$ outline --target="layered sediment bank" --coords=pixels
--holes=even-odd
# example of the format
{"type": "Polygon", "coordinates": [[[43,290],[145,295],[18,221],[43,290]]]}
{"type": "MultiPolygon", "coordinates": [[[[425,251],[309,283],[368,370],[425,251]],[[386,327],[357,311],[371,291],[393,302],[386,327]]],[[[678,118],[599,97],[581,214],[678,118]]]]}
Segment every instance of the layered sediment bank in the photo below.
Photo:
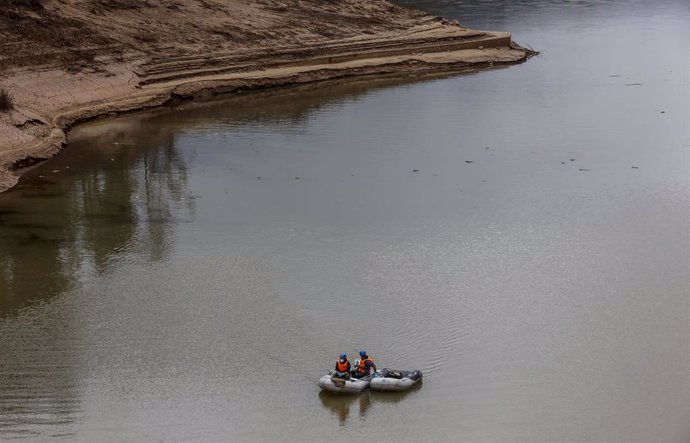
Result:
{"type": "Polygon", "coordinates": [[[9,0],[0,12],[0,87],[12,96],[12,108],[0,113],[0,191],[15,185],[22,168],[56,154],[66,142],[66,130],[76,122],[105,115],[161,106],[179,99],[358,76],[446,71],[519,63],[534,53],[512,42],[510,33],[470,30],[454,22],[378,0],[272,0],[257,1],[241,0],[9,0]]]}

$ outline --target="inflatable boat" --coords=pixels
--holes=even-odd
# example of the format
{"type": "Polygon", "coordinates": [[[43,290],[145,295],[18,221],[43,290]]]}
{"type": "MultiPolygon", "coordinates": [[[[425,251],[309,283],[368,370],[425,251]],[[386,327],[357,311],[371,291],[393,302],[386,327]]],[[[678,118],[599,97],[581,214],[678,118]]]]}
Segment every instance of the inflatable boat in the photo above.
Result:
{"type": "Polygon", "coordinates": [[[376,375],[370,382],[370,388],[374,390],[379,390],[400,391],[408,389],[422,380],[422,372],[418,370],[413,370],[409,371],[403,370],[393,370],[385,368],[376,374],[376,375]]]}
{"type": "Polygon", "coordinates": [[[374,374],[361,378],[353,378],[345,379],[336,377],[334,371],[331,371],[321,378],[318,383],[322,390],[339,393],[358,393],[369,387],[371,379],[376,375],[374,374]]]}

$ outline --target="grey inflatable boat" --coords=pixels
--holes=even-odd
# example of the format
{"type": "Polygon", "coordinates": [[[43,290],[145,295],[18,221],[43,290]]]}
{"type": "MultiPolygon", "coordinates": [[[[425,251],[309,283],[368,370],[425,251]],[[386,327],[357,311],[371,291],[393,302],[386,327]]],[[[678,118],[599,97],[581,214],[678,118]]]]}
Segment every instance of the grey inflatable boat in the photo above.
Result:
{"type": "Polygon", "coordinates": [[[370,382],[375,375],[370,375],[359,379],[355,378],[344,379],[335,377],[335,371],[330,371],[319,380],[318,384],[322,390],[339,393],[358,393],[369,387],[370,382]]]}
{"type": "Polygon", "coordinates": [[[421,371],[417,370],[395,370],[384,368],[383,370],[379,371],[371,381],[369,385],[372,390],[379,390],[400,391],[408,389],[421,381],[423,375],[421,371]]]}

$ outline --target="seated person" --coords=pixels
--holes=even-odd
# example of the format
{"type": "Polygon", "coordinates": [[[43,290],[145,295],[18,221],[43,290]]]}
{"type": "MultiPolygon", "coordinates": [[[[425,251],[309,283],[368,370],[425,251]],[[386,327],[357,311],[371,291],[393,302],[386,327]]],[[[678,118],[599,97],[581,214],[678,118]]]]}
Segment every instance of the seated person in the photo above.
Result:
{"type": "Polygon", "coordinates": [[[372,368],[375,373],[376,371],[376,367],[373,360],[367,355],[366,351],[359,351],[360,358],[359,362],[352,375],[356,378],[362,378],[370,375],[372,368]]]}
{"type": "Polygon", "coordinates": [[[350,375],[351,365],[347,358],[346,354],[341,354],[339,359],[336,362],[335,367],[335,371],[334,376],[338,378],[349,379],[350,375]]]}

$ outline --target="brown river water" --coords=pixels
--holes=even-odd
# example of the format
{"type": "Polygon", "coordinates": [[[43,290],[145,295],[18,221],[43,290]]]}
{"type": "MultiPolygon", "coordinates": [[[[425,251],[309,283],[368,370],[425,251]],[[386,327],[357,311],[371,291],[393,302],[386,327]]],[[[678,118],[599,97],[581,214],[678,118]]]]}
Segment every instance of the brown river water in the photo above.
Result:
{"type": "Polygon", "coordinates": [[[690,5],[686,1],[404,1],[472,27],[507,30],[543,53],[521,66],[453,76],[333,83],[245,95],[87,124],[75,128],[65,152],[29,172],[15,189],[0,196],[0,441],[153,442],[379,441],[384,442],[544,442],[688,443],[690,434],[690,5]],[[380,366],[422,369],[423,386],[403,394],[368,393],[344,398],[320,393],[316,382],[342,351],[353,357],[364,347],[380,366]]]}

